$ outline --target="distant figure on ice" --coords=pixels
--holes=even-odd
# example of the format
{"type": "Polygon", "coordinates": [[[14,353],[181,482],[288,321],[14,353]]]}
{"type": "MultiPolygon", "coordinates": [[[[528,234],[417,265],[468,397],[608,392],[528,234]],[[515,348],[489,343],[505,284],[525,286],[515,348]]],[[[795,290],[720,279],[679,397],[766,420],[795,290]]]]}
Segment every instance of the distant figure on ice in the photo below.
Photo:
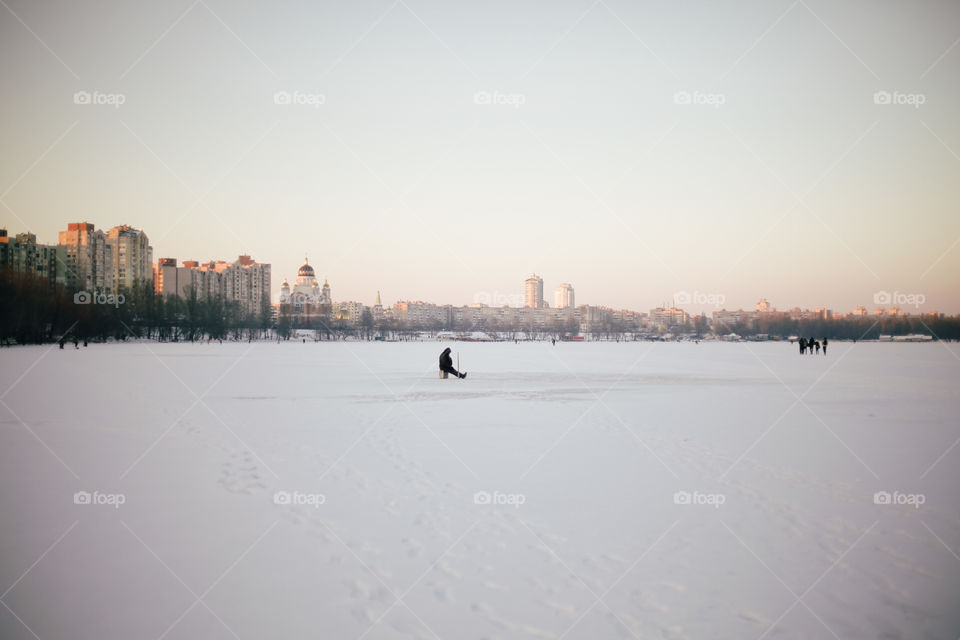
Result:
{"type": "Polygon", "coordinates": [[[445,372],[461,379],[465,378],[467,374],[458,372],[453,366],[452,359],[450,355],[451,349],[447,347],[441,354],[439,358],[439,365],[440,371],[445,372]]]}
{"type": "Polygon", "coordinates": [[[827,338],[824,338],[822,342],[823,354],[824,355],[826,355],[827,350],[828,342],[827,338]]]}
{"type": "Polygon", "coordinates": [[[816,354],[820,355],[819,354],[821,346],[820,342],[819,341],[815,341],[814,344],[816,354]]]}
{"type": "Polygon", "coordinates": [[[813,338],[812,337],[808,339],[807,346],[809,354],[813,355],[814,353],[814,348],[815,342],[813,338]]]}
{"type": "Polygon", "coordinates": [[[799,347],[800,353],[801,355],[805,354],[806,349],[807,345],[807,342],[805,338],[801,337],[799,340],[799,347]]]}

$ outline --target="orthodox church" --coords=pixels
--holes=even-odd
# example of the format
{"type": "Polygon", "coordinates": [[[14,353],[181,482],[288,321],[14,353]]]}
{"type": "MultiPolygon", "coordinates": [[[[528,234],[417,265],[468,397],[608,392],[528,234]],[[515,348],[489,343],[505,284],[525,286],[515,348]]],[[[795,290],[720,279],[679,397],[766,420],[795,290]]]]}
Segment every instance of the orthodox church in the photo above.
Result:
{"type": "Polygon", "coordinates": [[[321,287],[317,281],[314,270],[305,257],[304,264],[299,268],[297,278],[292,288],[285,278],[281,286],[280,299],[280,313],[287,316],[290,320],[292,326],[310,327],[315,329],[318,320],[328,318],[331,311],[332,303],[330,287],[326,280],[321,287]]]}

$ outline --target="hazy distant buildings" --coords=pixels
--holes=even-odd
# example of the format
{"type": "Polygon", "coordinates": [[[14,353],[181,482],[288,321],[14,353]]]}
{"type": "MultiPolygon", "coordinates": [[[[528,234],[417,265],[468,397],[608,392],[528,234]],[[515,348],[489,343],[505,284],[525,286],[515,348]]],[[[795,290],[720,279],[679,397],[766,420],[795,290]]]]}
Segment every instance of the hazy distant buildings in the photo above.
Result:
{"type": "Polygon", "coordinates": [[[57,245],[38,244],[35,235],[31,233],[21,233],[12,238],[8,237],[7,229],[0,229],[0,268],[9,268],[16,272],[29,273],[48,280],[51,286],[58,284],[65,284],[63,259],[65,255],[65,250],[57,245]]]}
{"type": "Polygon", "coordinates": [[[689,321],[689,315],[681,309],[675,308],[661,308],[650,309],[648,317],[648,323],[656,328],[664,330],[682,327],[686,327],[689,321]]]}
{"type": "Polygon", "coordinates": [[[756,318],[756,312],[741,310],[730,310],[723,309],[712,312],[712,320],[715,332],[716,334],[733,332],[733,328],[737,325],[742,323],[744,326],[751,327],[754,325],[756,318]]]}
{"type": "Polygon", "coordinates": [[[403,326],[408,326],[439,329],[450,325],[450,305],[442,306],[420,301],[397,301],[393,307],[393,314],[403,326]]]}
{"type": "Polygon", "coordinates": [[[96,230],[94,224],[85,223],[69,223],[66,231],[59,232],[59,245],[64,247],[63,253],[65,280],[68,286],[80,290],[105,292],[114,290],[112,249],[107,242],[106,234],[102,231],[96,230]]]}
{"type": "Polygon", "coordinates": [[[557,286],[554,292],[554,308],[562,309],[575,307],[575,299],[573,286],[568,283],[562,283],[557,286]]]}
{"type": "Polygon", "coordinates": [[[525,307],[534,308],[543,308],[543,279],[534,274],[525,280],[525,307]]]}
{"type": "Polygon", "coordinates": [[[334,304],[336,319],[343,322],[356,326],[361,324],[364,316],[364,312],[368,310],[367,306],[360,302],[354,301],[341,301],[334,304]]]}
{"type": "Polygon", "coordinates": [[[715,332],[724,331],[732,331],[736,325],[740,329],[753,329],[758,327],[762,321],[763,326],[769,326],[773,323],[779,323],[785,321],[821,321],[833,319],[833,311],[820,306],[812,310],[797,307],[787,310],[779,310],[771,306],[763,297],[755,306],[753,311],[720,309],[713,312],[712,317],[715,332]]]}
{"type": "Polygon", "coordinates": [[[760,313],[772,313],[777,312],[775,308],[771,306],[765,298],[761,298],[759,302],[755,306],[754,311],[760,313]]]}
{"type": "Polygon", "coordinates": [[[154,275],[152,250],[147,235],[141,230],[135,229],[127,225],[112,227],[106,234],[106,243],[111,247],[113,293],[133,291],[136,286],[147,286],[151,287],[154,275]]]}

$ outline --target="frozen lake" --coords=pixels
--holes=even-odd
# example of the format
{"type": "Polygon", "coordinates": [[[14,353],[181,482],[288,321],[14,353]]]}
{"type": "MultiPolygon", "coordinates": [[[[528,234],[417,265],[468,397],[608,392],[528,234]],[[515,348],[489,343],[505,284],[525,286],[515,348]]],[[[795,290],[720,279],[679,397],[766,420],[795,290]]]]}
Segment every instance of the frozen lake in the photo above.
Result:
{"type": "Polygon", "coordinates": [[[801,356],[787,343],[520,343],[452,343],[469,378],[438,380],[436,359],[445,343],[138,344],[0,350],[0,637],[6,639],[251,638],[952,638],[960,634],[960,345],[831,343],[828,356],[801,356]]]}

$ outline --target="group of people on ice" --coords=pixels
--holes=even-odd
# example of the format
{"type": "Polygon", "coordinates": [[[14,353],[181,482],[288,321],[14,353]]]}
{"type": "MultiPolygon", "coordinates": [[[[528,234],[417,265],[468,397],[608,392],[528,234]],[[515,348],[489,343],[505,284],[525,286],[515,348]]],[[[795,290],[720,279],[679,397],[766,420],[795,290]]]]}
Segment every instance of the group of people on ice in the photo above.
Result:
{"type": "Polygon", "coordinates": [[[800,355],[808,353],[813,354],[815,350],[819,355],[822,345],[823,355],[826,355],[828,343],[827,338],[823,338],[821,346],[821,342],[815,340],[812,338],[800,338],[799,343],[800,355]]]}

